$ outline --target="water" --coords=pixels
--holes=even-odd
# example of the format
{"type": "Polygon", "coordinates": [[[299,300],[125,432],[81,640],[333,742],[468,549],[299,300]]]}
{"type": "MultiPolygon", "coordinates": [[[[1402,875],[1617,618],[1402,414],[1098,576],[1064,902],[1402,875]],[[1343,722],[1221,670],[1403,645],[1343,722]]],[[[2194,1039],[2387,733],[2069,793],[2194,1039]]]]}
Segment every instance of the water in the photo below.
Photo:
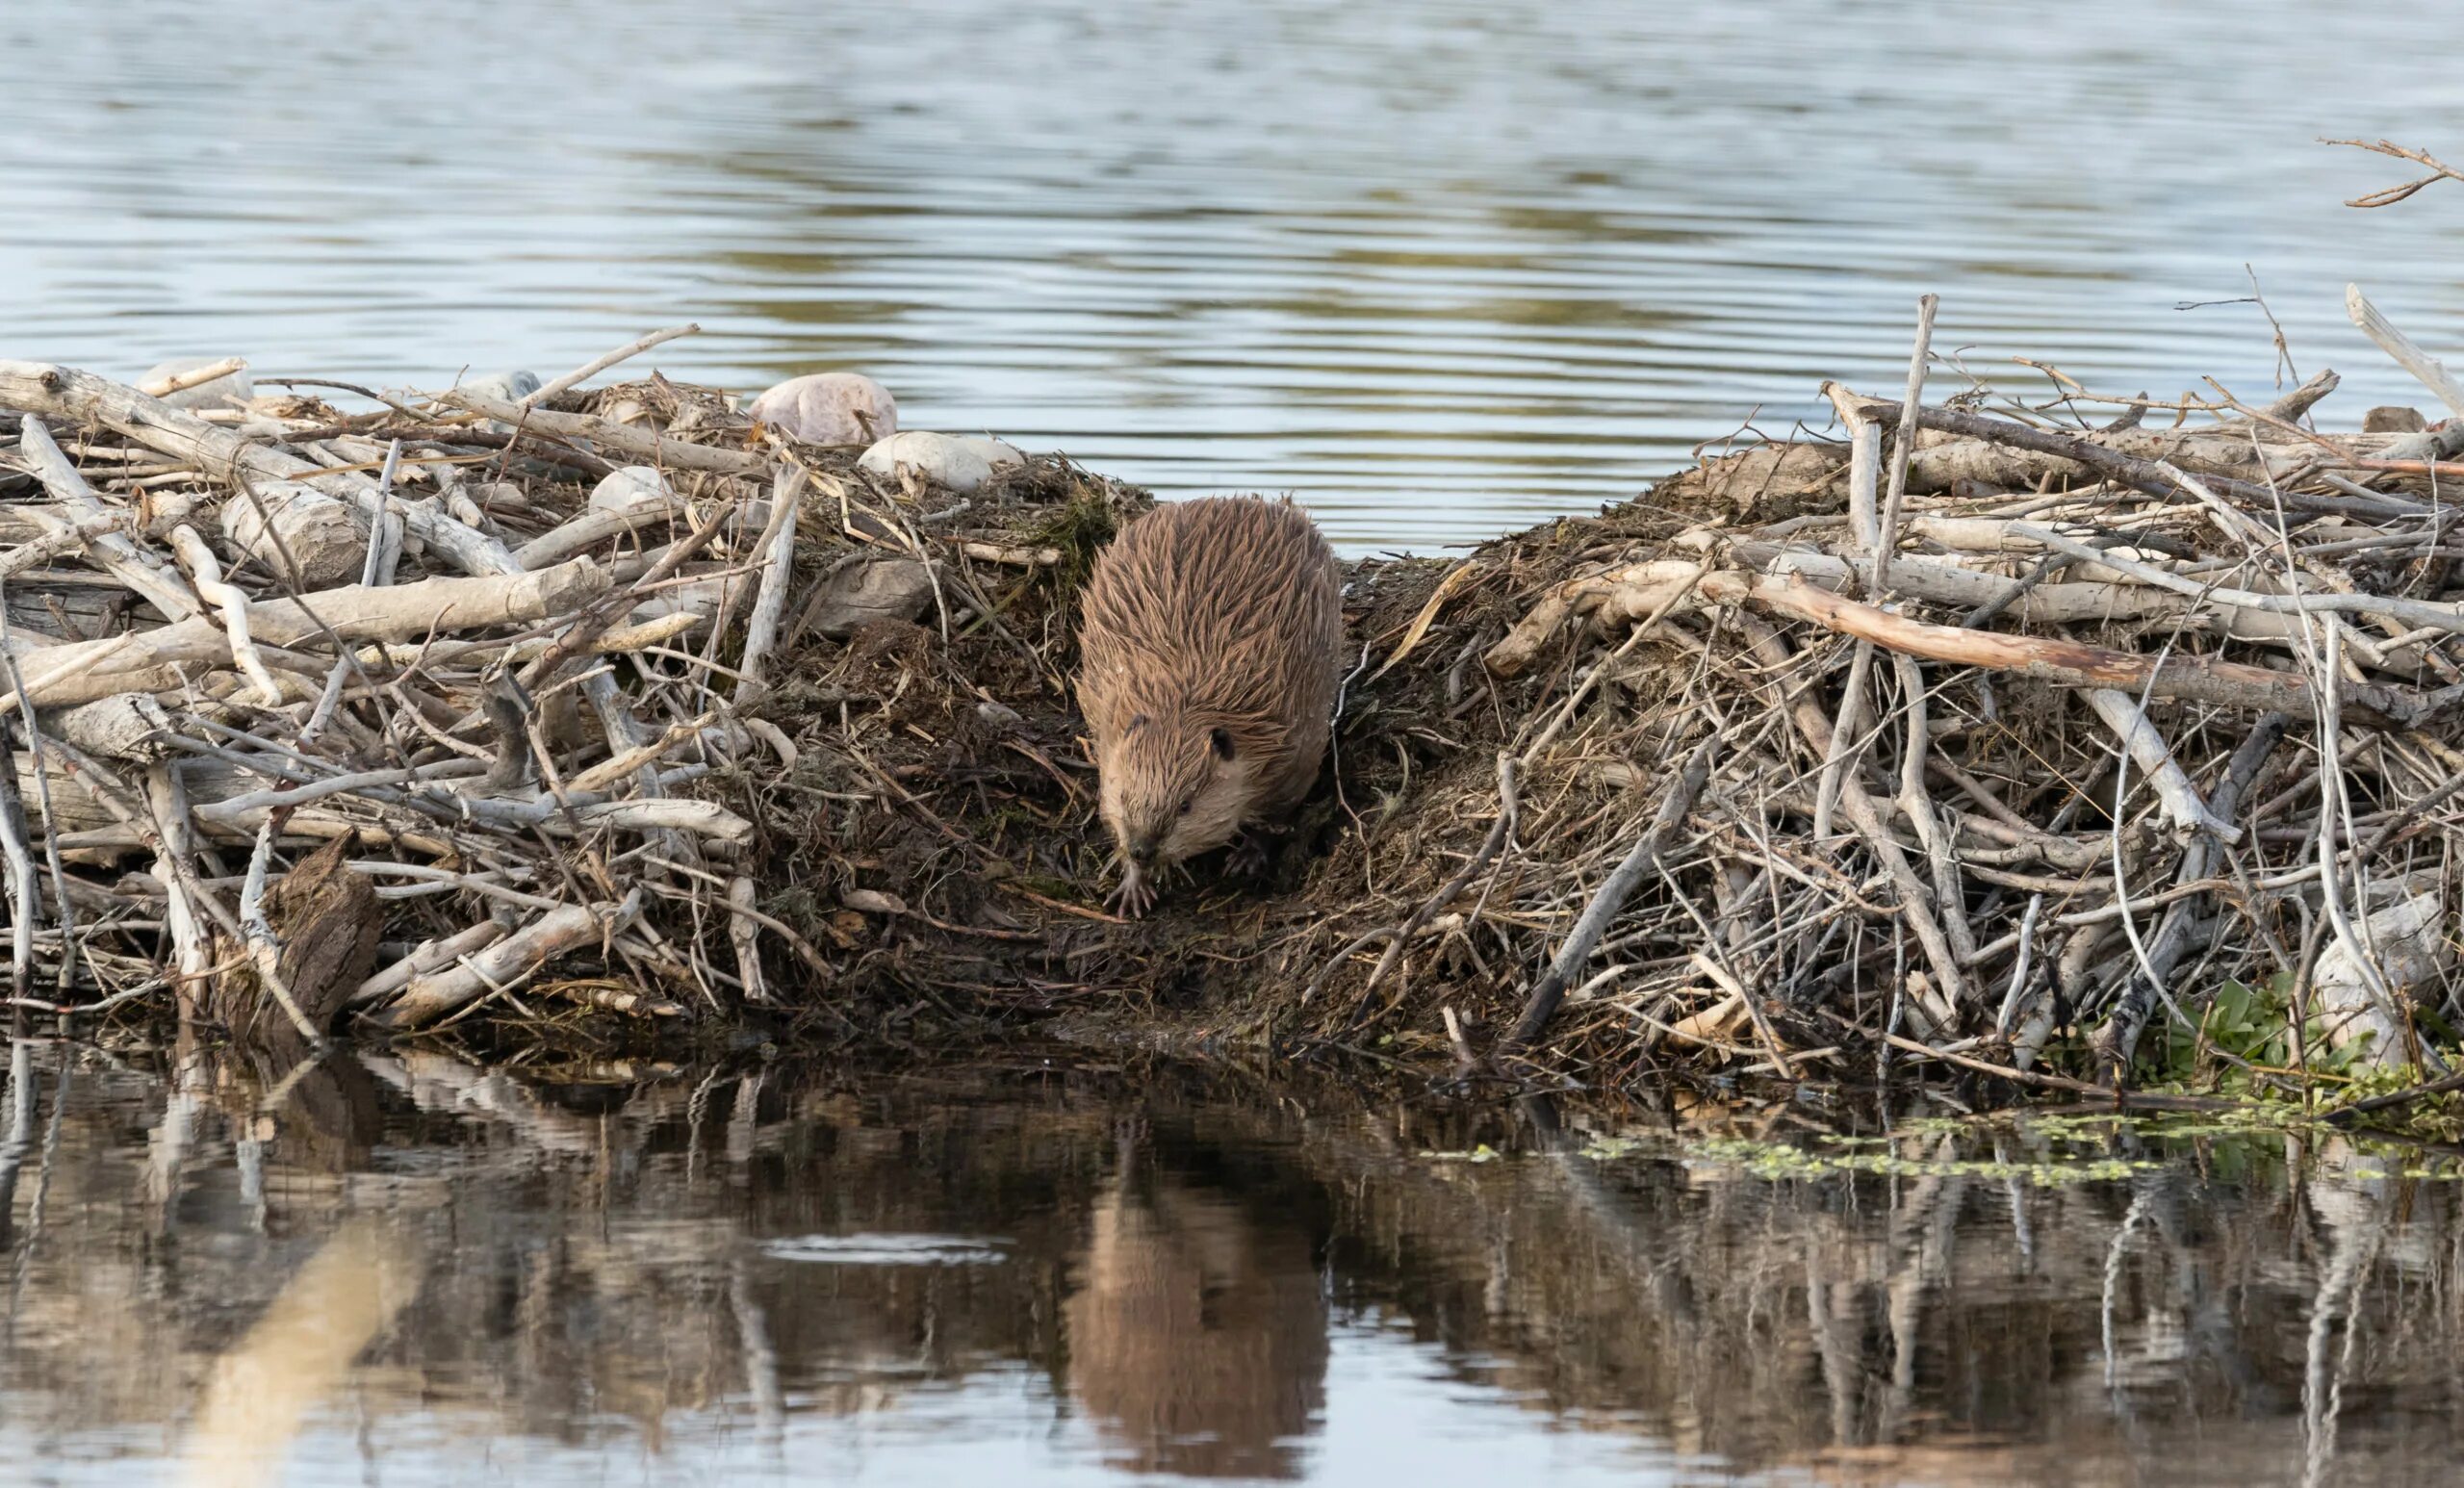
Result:
{"type": "Polygon", "coordinates": [[[300,1071],[208,1064],[167,1076],[95,1052],[16,1044],[7,1075],[6,1329],[0,1331],[0,1481],[521,1485],[1194,1481],[1646,1483],[2447,1483],[2464,1410],[2464,1225],[2456,1157],[2200,1123],[1903,1121],[1890,1141],[1814,1103],[1759,1111],[1403,1107],[1228,1072],[1124,1068],[1025,1055],[928,1077],[857,1079],[783,1067],[640,1071],[558,1088],[427,1053],[345,1057],[300,1071]]]}
{"type": "Polygon", "coordinates": [[[246,353],[262,372],[437,383],[465,367],[561,371],[654,326],[699,319],[708,332],[657,354],[665,370],[750,391],[790,372],[857,365],[892,385],[912,426],[988,428],[1169,491],[1292,489],[1318,506],[1346,546],[1436,548],[1626,497],[1748,420],[1776,432],[1815,412],[1821,378],[1896,388],[1919,292],[1945,296],[1938,343],[1983,375],[2037,356],[2110,393],[2179,392],[2210,373],[2253,396],[2275,374],[2267,324],[2245,297],[2253,266],[2304,372],[2333,364],[2348,380],[2327,414],[2425,398],[2343,321],[2342,285],[2359,278],[2398,321],[2452,357],[2464,297],[2451,259],[2464,187],[2370,214],[2338,205],[2410,167],[2312,143],[2316,136],[2384,136],[2455,153],[2464,109],[2451,76],[2464,11],[2439,1],[1935,5],[1921,0],[1444,0],[1342,5],[1303,0],[925,0],[892,6],[782,0],[429,0],[413,14],[368,0],[233,9],[143,0],[14,0],[0,9],[0,350],[133,374],[166,355],[246,353]]]}

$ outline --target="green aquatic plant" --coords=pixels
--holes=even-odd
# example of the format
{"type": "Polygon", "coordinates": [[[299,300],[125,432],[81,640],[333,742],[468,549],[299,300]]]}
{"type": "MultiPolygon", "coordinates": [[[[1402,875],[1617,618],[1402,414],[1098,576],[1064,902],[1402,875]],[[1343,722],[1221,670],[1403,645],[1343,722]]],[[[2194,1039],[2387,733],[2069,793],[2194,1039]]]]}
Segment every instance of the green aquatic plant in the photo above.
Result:
{"type": "Polygon", "coordinates": [[[2343,1079],[2359,1066],[2370,1047],[2366,1036],[2339,1044],[2330,1039],[2327,1020],[2315,1013],[2304,1020],[2298,1048],[2294,1038],[2290,972],[2279,972],[2255,986],[2229,978],[2208,1001],[2195,1029],[2169,1019],[2161,1071],[2163,1082],[2178,1086],[2198,1083],[2225,1093],[2266,1095],[2273,1089],[2236,1065],[2213,1070],[2211,1053],[2220,1052],[2250,1065],[2278,1071],[2305,1066],[2312,1076],[2343,1079]]]}

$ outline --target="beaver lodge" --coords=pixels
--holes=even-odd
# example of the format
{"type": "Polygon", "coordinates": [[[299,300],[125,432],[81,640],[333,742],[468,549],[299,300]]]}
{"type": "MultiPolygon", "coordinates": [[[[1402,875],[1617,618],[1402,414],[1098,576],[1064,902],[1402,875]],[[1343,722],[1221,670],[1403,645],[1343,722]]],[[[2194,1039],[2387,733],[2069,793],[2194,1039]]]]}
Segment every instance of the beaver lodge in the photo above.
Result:
{"type": "MultiPolygon", "coordinates": [[[[1831,388],[1832,432],[1718,449],[1629,504],[1502,538],[1467,557],[1350,564],[1346,679],[1332,757],[1290,850],[1250,881],[1202,860],[1145,921],[1117,919],[1072,681],[1076,600],[1094,554],[1150,498],[1051,454],[967,476],[965,493],[755,423],[720,394],[654,376],[590,391],[503,383],[422,395],[316,384],[243,385],[229,364],[135,388],[61,367],[0,363],[0,584],[5,582],[9,770],[0,770],[15,1007],[109,1036],[175,1010],[195,1029],[301,1037],[480,1030],[500,1047],[607,1049],[661,1028],[899,1044],[1029,1026],[1380,1062],[1437,1074],[1615,1084],[1676,1066],[1835,1081],[1924,1069],[2070,1089],[2158,1081],[2331,1092],[2381,1066],[2443,1072],[2451,1031],[2464,593],[2451,496],[2464,427],[2375,409],[2361,433],[2321,431],[2332,372],[2268,400],[2099,397],[2066,378],[1926,401],[1922,338],[1906,398],[1831,388]]],[[[2464,391],[2355,296],[2356,318],[2459,414],[2464,391]]]]}

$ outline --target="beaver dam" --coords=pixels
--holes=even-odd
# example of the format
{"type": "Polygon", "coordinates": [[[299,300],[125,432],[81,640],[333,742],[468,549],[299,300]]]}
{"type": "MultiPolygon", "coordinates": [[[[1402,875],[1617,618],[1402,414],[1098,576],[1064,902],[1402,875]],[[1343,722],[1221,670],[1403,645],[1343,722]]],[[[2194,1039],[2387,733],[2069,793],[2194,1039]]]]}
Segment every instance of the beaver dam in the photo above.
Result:
{"type": "MultiPolygon", "coordinates": [[[[1783,442],[1729,442],[1630,503],[1499,539],[1466,557],[1348,564],[1346,677],[1330,762],[1283,853],[1246,878],[1201,858],[1143,921],[1108,913],[1109,854],[1072,684],[1078,597],[1095,553],[1152,499],[1056,456],[942,439],[914,460],[801,439],[713,391],[649,378],[580,388],[641,343],[545,387],[511,377],[428,394],[246,378],[235,364],[167,372],[143,390],[62,367],[0,362],[0,528],[12,770],[0,770],[16,1007],[112,1034],[176,1011],[196,1029],[296,1039],[452,1028],[516,1046],[598,1049],[664,1032],[917,1043],[1025,1026],[1376,1061],[1442,1075],[1614,1084],[1675,1067],[1839,1081],[1923,1070],[2072,1089],[2155,1081],[2327,1093],[2444,1074],[2452,1045],[2452,805],[2464,785],[2456,481],[2464,427],[2374,409],[2361,433],[2322,432],[2332,372],[2264,400],[2098,396],[2063,376],[1927,401],[1923,336],[1905,398],[1827,388],[1837,426],[1783,442]]],[[[2458,414],[2464,389],[2354,296],[2355,318],[2458,414]]]]}

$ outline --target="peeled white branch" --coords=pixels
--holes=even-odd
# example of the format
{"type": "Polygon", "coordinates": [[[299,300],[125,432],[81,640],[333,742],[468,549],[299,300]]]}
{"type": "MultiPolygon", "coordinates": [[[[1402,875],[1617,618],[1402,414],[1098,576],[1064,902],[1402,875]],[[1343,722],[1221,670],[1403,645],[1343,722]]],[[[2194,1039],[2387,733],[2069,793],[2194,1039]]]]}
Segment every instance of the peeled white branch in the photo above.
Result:
{"type": "Polygon", "coordinates": [[[184,525],[173,529],[169,541],[188,571],[197,593],[219,612],[233,660],[260,690],[262,706],[279,706],[284,691],[270,675],[251,639],[248,623],[248,600],[244,593],[222,579],[219,564],[210,548],[192,526],[184,525]]]}

